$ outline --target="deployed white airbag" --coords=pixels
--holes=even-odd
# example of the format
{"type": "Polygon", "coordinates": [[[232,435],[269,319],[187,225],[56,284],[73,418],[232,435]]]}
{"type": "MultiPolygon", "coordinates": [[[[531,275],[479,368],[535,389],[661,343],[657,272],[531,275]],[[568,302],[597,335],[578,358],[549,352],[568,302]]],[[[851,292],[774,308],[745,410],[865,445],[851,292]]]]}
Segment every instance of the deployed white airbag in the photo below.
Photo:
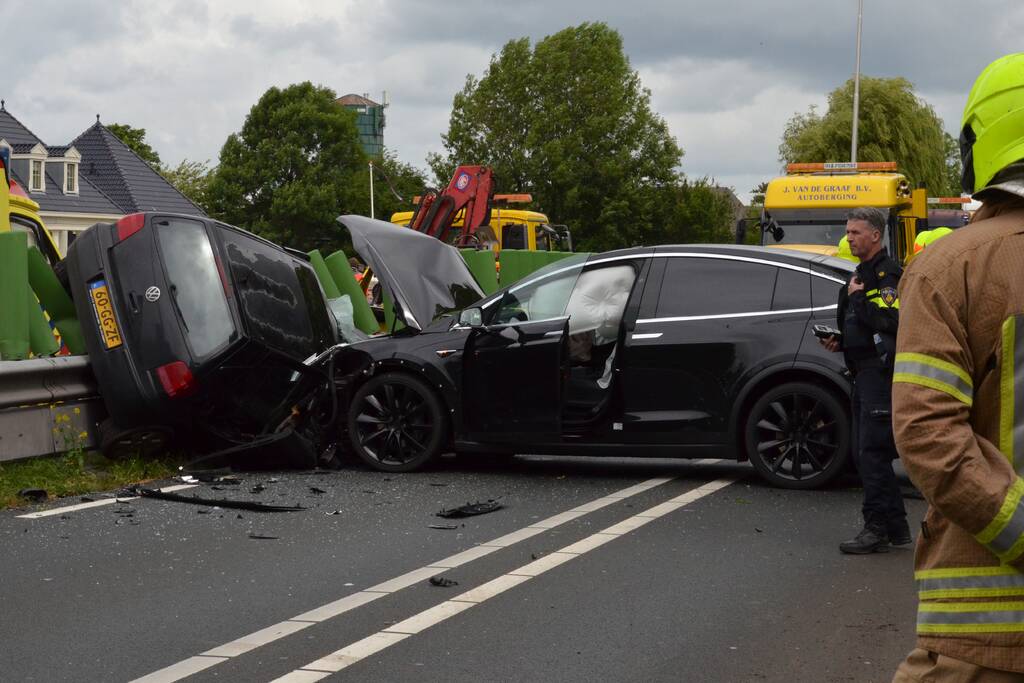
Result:
{"type": "Polygon", "coordinates": [[[629,265],[622,265],[591,270],[581,273],[567,306],[566,312],[569,317],[569,331],[570,335],[593,331],[595,346],[616,341],[624,309],[635,279],[635,269],[629,265]]]}

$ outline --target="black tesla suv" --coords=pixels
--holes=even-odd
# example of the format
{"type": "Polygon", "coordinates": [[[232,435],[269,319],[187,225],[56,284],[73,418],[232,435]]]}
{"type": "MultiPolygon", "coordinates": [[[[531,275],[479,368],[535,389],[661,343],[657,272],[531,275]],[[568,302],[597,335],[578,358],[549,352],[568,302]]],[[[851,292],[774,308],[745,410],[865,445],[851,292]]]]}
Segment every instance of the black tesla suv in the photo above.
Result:
{"type": "Polygon", "coordinates": [[[424,235],[357,215],[338,218],[351,233],[355,247],[377,274],[394,304],[400,326],[392,334],[334,348],[306,361],[313,365],[330,361],[339,382],[341,426],[353,451],[373,467],[389,471],[409,471],[425,465],[445,449],[473,452],[748,458],[766,480],[781,487],[806,488],[821,486],[845,468],[850,443],[849,384],[841,355],[824,351],[810,331],[815,323],[835,323],[838,290],[848,279],[853,265],[832,257],[772,248],[712,245],[666,245],[573,256],[547,266],[485,298],[454,249],[424,235]]]}

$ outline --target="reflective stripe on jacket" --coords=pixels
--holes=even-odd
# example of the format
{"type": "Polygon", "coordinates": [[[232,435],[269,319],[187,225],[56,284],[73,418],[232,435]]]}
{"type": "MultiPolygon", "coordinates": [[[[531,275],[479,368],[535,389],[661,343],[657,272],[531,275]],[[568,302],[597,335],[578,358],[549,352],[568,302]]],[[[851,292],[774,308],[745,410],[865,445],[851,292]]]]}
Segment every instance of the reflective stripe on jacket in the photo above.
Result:
{"type": "Polygon", "coordinates": [[[900,284],[900,322],[893,380],[893,415],[895,440],[908,473],[930,503],[915,555],[919,607],[917,626],[919,647],[995,669],[1024,672],[1024,386],[1024,200],[1017,198],[980,209],[975,223],[929,246],[909,267],[900,284]]]}

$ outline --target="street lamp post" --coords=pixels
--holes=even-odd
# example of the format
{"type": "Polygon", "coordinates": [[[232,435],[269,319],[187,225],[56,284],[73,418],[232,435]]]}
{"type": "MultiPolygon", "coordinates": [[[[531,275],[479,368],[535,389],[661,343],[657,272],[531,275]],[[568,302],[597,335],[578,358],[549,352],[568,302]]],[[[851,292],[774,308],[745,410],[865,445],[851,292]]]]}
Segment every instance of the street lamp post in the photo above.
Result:
{"type": "Polygon", "coordinates": [[[369,163],[369,178],[370,200],[370,208],[371,218],[375,218],[374,207],[374,200],[373,177],[373,162],[372,159],[369,163]]]}
{"type": "Polygon", "coordinates": [[[863,0],[858,0],[858,10],[856,42],[856,59],[853,104],[852,136],[851,151],[851,162],[857,162],[858,130],[859,106],[859,83],[860,73],[863,0]]]}

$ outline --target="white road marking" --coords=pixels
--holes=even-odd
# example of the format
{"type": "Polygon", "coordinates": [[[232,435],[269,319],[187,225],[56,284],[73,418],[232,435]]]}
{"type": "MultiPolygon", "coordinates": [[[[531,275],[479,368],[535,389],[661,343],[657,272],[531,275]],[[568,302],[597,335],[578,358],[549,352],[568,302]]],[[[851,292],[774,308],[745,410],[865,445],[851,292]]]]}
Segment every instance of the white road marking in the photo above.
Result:
{"type": "Polygon", "coordinates": [[[285,636],[290,635],[316,623],[311,621],[288,620],[251,634],[203,653],[202,656],[235,657],[267,644],[285,636]]]}
{"type": "Polygon", "coordinates": [[[271,683],[295,683],[320,680],[388,647],[462,612],[551,569],[572,560],[614,538],[624,535],[637,528],[729,485],[735,482],[736,478],[723,478],[698,487],[669,501],[680,505],[670,506],[662,503],[582,540],[521,567],[476,588],[435,606],[283,676],[276,679],[271,683]],[[300,676],[308,673],[320,677],[304,678],[300,676]],[[601,537],[592,542],[594,536],[601,537]]]}
{"type": "MultiPolygon", "coordinates": [[[[661,477],[647,480],[510,533],[358,592],[344,597],[206,652],[202,655],[172,665],[130,683],[171,683],[192,674],[184,673],[175,678],[175,671],[187,671],[186,664],[204,659],[204,669],[236,656],[231,652],[246,652],[286,636],[308,625],[330,619],[427,579],[445,570],[462,565],[539,534],[584,515],[672,481],[675,477],[661,477]],[[213,653],[223,656],[212,657],[213,653]]],[[[319,665],[335,667],[340,662],[355,662],[404,638],[409,634],[394,633],[389,630],[359,642],[355,650],[343,649],[303,669],[313,671],[298,671],[277,680],[298,683],[320,680],[330,674],[324,674],[317,678],[315,672],[341,670],[332,668],[318,669],[319,665]]],[[[460,598],[459,603],[472,606],[472,602],[460,598]]]]}
{"type": "MultiPolygon", "coordinates": [[[[140,498],[137,496],[104,499],[88,502],[21,515],[17,518],[36,519],[97,507],[113,504],[119,502],[132,501],[140,498]]],[[[163,492],[172,492],[196,487],[198,484],[183,484],[179,485],[170,486],[158,489],[163,492]]]]}
{"type": "Polygon", "coordinates": [[[187,677],[227,660],[227,657],[210,657],[201,655],[187,659],[138,679],[133,683],[171,683],[187,677]]]}

